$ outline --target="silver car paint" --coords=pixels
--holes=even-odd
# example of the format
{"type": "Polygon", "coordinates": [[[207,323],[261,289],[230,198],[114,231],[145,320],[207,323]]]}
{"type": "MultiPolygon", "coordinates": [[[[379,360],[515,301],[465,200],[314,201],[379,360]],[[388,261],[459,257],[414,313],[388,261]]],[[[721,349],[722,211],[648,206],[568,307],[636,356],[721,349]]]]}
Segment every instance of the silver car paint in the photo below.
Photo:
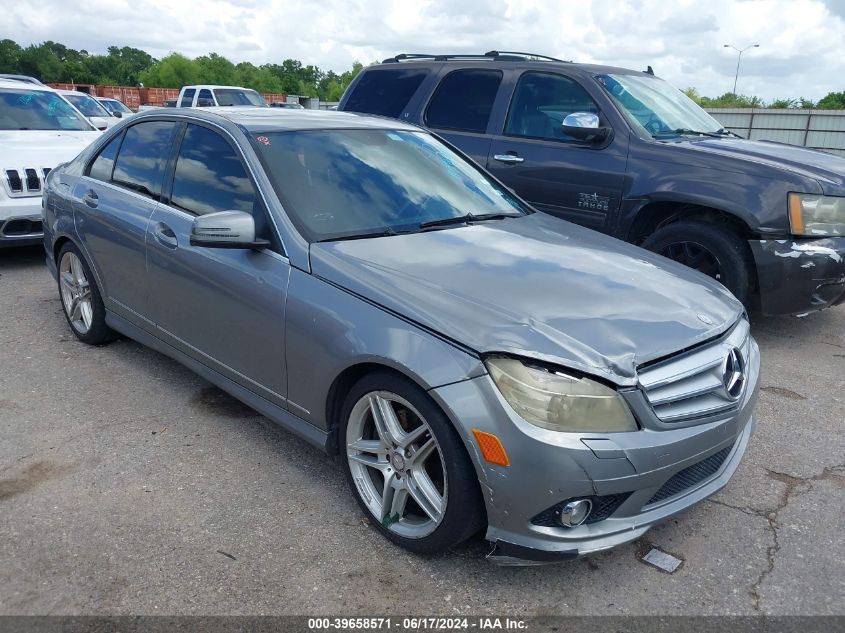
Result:
{"type": "MultiPolygon", "coordinates": [[[[463,438],[478,473],[488,510],[488,538],[545,551],[583,553],[636,538],[647,526],[691,505],[724,484],[745,451],[757,389],[759,362],[756,346],[748,365],[748,388],[737,413],[684,428],[617,434],[559,434],[535,428],[515,415],[487,376],[480,356],[487,351],[508,351],[585,369],[635,391],[637,365],[727,332],[742,309],[719,285],[688,269],[618,241],[542,215],[423,234],[309,246],[293,228],[244,134],[252,120],[229,108],[239,124],[207,112],[141,114],[115,128],[152,119],[197,120],[216,127],[242,151],[284,246],[284,255],[267,251],[230,254],[188,247],[189,216],[173,218],[173,210],[102,182],[93,185],[116,197],[113,210],[97,215],[83,208],[82,195],[92,182],[82,174],[87,161],[117,130],[50,177],[45,209],[45,244],[48,264],[55,273],[54,251],[59,240],[70,239],[82,247],[104,292],[108,323],[117,330],[179,360],[267,416],[326,450],[333,450],[329,401],[339,378],[366,363],[390,367],[414,379],[443,407],[463,438]],[[616,492],[624,482],[637,487],[640,499],[677,471],[739,437],[739,441],[717,477],[666,504],[643,513],[630,498],[614,518],[567,532],[529,526],[530,512],[570,496],[616,492]],[[479,457],[470,433],[475,426],[497,432],[516,461],[509,470],[490,466],[479,457]],[[212,319],[221,312],[242,345],[219,346],[220,331],[180,322],[180,304],[189,319],[212,319]],[[157,241],[154,220],[167,217],[176,234],[178,258],[157,241]],[[611,440],[624,457],[600,457],[580,440],[611,440]],[[248,276],[255,285],[244,290],[248,306],[242,311],[240,290],[248,276]],[[187,283],[191,301],[182,301],[187,283]],[[267,340],[266,353],[254,354],[267,340]],[[197,270],[174,272],[187,265],[197,270]]],[[[257,118],[256,130],[279,120],[315,127],[408,127],[393,121],[342,114],[343,120],[312,113],[306,124],[291,110],[257,118]]]]}

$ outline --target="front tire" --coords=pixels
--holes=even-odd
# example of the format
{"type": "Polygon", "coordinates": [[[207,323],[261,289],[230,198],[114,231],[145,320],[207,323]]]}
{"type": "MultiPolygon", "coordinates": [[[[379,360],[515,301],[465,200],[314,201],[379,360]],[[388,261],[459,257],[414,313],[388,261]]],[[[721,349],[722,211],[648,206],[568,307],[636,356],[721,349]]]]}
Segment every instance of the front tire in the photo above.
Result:
{"type": "Polygon", "coordinates": [[[459,436],[444,414],[425,392],[408,379],[386,372],[378,372],[365,376],[351,389],[344,403],[339,431],[343,468],[354,496],[375,527],[392,542],[416,553],[435,553],[447,550],[467,539],[484,525],[484,510],[476,474],[459,436]]]}
{"type": "Polygon", "coordinates": [[[90,268],[79,249],[72,242],[67,242],[61,249],[57,259],[58,281],[59,292],[65,317],[74,335],[82,342],[92,345],[100,345],[115,338],[115,333],[105,323],[105,309],[100,292],[90,268]]]}
{"type": "Polygon", "coordinates": [[[747,306],[753,286],[753,265],[747,244],[729,227],[693,220],[678,222],[666,225],[651,235],[642,243],[643,247],[704,273],[720,282],[740,301],[747,306]]]}

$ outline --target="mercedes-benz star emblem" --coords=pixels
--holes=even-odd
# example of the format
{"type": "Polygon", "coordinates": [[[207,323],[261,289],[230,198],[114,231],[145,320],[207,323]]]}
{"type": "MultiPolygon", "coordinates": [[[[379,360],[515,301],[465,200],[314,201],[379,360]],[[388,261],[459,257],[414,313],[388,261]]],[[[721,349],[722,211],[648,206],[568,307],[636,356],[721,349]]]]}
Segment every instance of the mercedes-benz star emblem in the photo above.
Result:
{"type": "Polygon", "coordinates": [[[739,398],[742,393],[746,377],[743,358],[740,352],[737,348],[732,348],[728,354],[725,361],[723,375],[723,384],[728,395],[735,400],[739,398]]]}

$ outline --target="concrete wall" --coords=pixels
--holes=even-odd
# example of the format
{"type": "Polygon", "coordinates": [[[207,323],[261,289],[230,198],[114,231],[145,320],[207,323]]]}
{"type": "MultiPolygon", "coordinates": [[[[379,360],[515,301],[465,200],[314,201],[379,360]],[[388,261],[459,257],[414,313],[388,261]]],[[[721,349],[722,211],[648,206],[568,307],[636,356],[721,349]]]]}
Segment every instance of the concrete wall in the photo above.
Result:
{"type": "Polygon", "coordinates": [[[725,108],[712,108],[706,110],[727,129],[752,140],[769,140],[814,148],[845,156],[845,110],[830,110],[725,108]]]}

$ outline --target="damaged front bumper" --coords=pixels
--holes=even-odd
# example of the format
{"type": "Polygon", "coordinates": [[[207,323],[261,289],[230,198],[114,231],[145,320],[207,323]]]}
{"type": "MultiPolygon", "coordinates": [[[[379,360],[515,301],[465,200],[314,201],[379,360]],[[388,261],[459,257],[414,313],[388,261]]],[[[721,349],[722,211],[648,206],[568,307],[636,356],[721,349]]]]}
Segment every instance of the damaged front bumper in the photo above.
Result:
{"type": "Polygon", "coordinates": [[[801,314],[837,305],[845,301],[845,236],[819,239],[755,240],[749,241],[756,265],[760,292],[760,307],[763,314],[770,315],[801,314]]]}
{"type": "Polygon", "coordinates": [[[455,423],[473,459],[485,499],[488,524],[486,537],[493,545],[490,561],[505,565],[539,564],[571,558],[614,547],[636,539],[650,528],[702,501],[726,485],[744,455],[754,426],[752,412],[758,395],[759,351],[753,342],[747,366],[748,387],[733,412],[673,428],[643,417],[648,414],[640,407],[636,412],[642,428],[634,432],[612,433],[561,433],[541,429],[525,422],[506,404],[488,375],[435,389],[430,392],[455,423]],[[600,519],[567,529],[553,520],[553,509],[567,500],[590,497],[594,506],[605,509],[600,519]],[[472,428],[479,428],[499,437],[511,461],[507,467],[485,463],[472,438],[472,428]]]}

